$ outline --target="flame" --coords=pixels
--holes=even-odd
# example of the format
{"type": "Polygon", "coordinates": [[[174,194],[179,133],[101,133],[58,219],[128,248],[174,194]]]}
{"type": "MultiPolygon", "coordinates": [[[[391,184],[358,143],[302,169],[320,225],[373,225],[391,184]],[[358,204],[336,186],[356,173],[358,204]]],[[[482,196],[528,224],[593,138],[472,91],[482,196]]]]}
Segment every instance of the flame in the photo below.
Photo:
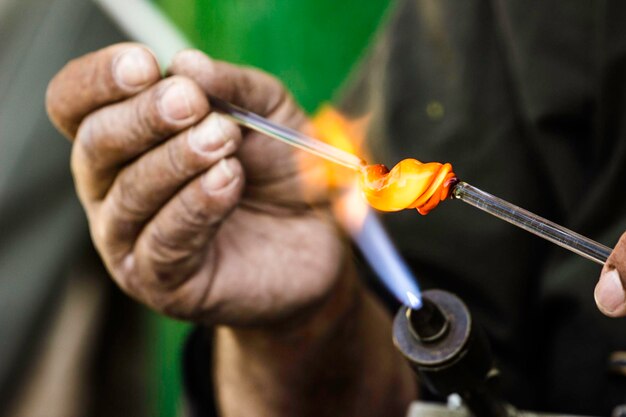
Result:
{"type": "MultiPolygon", "coordinates": [[[[326,166],[327,184],[336,192],[331,205],[335,216],[346,230],[353,234],[362,228],[362,224],[368,212],[368,207],[361,195],[357,178],[352,170],[329,162],[326,166]]],[[[324,105],[316,114],[312,120],[315,136],[320,139],[347,152],[360,154],[369,122],[368,116],[352,120],[345,117],[330,105],[324,105]]]]}
{"type": "Polygon", "coordinates": [[[369,115],[352,120],[346,118],[330,105],[323,105],[313,118],[313,124],[318,138],[347,152],[359,154],[362,148],[370,119],[369,115]]]}
{"type": "MultiPolygon", "coordinates": [[[[383,165],[368,165],[360,174],[360,187],[366,201],[374,208],[381,211],[398,211],[411,208],[417,209],[420,214],[425,215],[437,207],[439,203],[449,196],[451,186],[457,179],[449,163],[442,164],[437,162],[423,163],[415,159],[404,159],[390,170],[383,165]]],[[[365,135],[369,120],[369,116],[354,120],[347,119],[331,106],[326,105],[322,107],[313,120],[316,136],[328,143],[345,151],[362,155],[365,135]]],[[[339,187],[347,185],[347,179],[352,178],[343,168],[329,167],[328,181],[331,186],[339,187]]],[[[350,193],[351,204],[341,203],[344,207],[356,206],[350,193]]]]}
{"type": "MultiPolygon", "coordinates": [[[[335,217],[351,236],[372,268],[397,299],[415,309],[421,308],[421,295],[417,281],[396,249],[381,223],[366,203],[366,200],[371,203],[369,196],[380,195],[379,202],[391,198],[394,190],[399,192],[398,188],[389,188],[384,182],[386,171],[377,166],[381,175],[376,176],[367,174],[375,169],[367,169],[357,178],[351,170],[329,163],[327,167],[328,183],[336,190],[340,190],[333,199],[332,206],[335,217]],[[362,198],[362,188],[365,192],[366,199],[362,198]],[[380,190],[377,195],[376,188],[379,185],[380,190]],[[382,181],[380,184],[374,181],[382,181]]],[[[349,120],[330,106],[324,106],[313,119],[314,135],[328,143],[349,152],[362,156],[365,134],[369,120],[368,116],[355,120],[349,120]]],[[[437,195],[437,191],[422,190],[421,194],[437,195]]],[[[383,204],[376,204],[375,208],[382,208],[383,204]]]]}

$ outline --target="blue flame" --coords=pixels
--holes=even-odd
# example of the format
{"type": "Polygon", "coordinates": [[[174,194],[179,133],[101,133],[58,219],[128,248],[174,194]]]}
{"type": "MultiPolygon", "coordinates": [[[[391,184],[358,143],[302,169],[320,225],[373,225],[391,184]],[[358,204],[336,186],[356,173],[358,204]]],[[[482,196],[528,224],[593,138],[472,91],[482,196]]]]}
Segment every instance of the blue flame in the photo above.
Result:
{"type": "Polygon", "coordinates": [[[381,280],[397,299],[413,309],[419,309],[422,305],[421,293],[416,279],[399,253],[378,218],[372,210],[368,211],[361,228],[353,234],[353,238],[369,264],[381,280]]]}

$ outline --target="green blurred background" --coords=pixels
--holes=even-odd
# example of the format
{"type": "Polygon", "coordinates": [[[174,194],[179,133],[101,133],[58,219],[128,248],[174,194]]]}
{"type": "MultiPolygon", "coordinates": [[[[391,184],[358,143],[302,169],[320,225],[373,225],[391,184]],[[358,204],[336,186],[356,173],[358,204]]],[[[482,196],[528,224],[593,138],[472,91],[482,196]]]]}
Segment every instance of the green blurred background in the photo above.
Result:
{"type": "MultiPolygon", "coordinates": [[[[282,80],[306,110],[312,113],[322,103],[331,99],[371,41],[392,0],[151,0],[160,7],[197,47],[215,58],[261,68],[275,75],[282,80]]],[[[156,400],[151,415],[174,417],[179,410],[181,403],[181,384],[180,359],[183,345],[190,326],[150,313],[149,320],[150,343],[149,362],[154,373],[150,379],[156,383],[150,390],[156,400]]]]}

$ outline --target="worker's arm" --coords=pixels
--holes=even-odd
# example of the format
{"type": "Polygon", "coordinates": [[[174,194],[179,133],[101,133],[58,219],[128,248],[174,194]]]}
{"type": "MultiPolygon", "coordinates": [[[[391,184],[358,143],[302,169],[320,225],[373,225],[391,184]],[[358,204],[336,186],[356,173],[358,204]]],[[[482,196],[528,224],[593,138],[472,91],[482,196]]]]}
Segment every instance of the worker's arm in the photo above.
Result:
{"type": "Polygon", "coordinates": [[[130,295],[162,313],[216,328],[214,370],[207,369],[207,379],[213,375],[222,416],[253,415],[338,415],[379,416],[402,415],[416,388],[409,370],[390,344],[390,318],[358,282],[347,248],[330,215],[322,165],[316,159],[276,141],[241,129],[226,117],[212,111],[207,95],[214,95],[296,129],[307,129],[308,119],[277,81],[265,73],[214,61],[195,51],[178,54],[164,79],[154,58],[145,48],[130,44],[116,45],[72,61],[53,80],[48,88],[47,107],[53,123],[73,141],[72,168],[77,191],[87,214],[93,241],[115,282],[130,295]]]}

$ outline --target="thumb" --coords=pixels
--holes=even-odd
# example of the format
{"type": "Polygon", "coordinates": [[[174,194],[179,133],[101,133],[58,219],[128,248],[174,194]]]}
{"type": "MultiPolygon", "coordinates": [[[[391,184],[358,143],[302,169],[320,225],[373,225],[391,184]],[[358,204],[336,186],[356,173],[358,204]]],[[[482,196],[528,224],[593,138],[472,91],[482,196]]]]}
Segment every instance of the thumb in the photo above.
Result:
{"type": "Polygon", "coordinates": [[[594,296],[597,305],[601,312],[610,317],[621,317],[626,316],[626,292],[625,288],[626,270],[626,232],[621,237],[608,259],[595,289],[594,296]]]}

